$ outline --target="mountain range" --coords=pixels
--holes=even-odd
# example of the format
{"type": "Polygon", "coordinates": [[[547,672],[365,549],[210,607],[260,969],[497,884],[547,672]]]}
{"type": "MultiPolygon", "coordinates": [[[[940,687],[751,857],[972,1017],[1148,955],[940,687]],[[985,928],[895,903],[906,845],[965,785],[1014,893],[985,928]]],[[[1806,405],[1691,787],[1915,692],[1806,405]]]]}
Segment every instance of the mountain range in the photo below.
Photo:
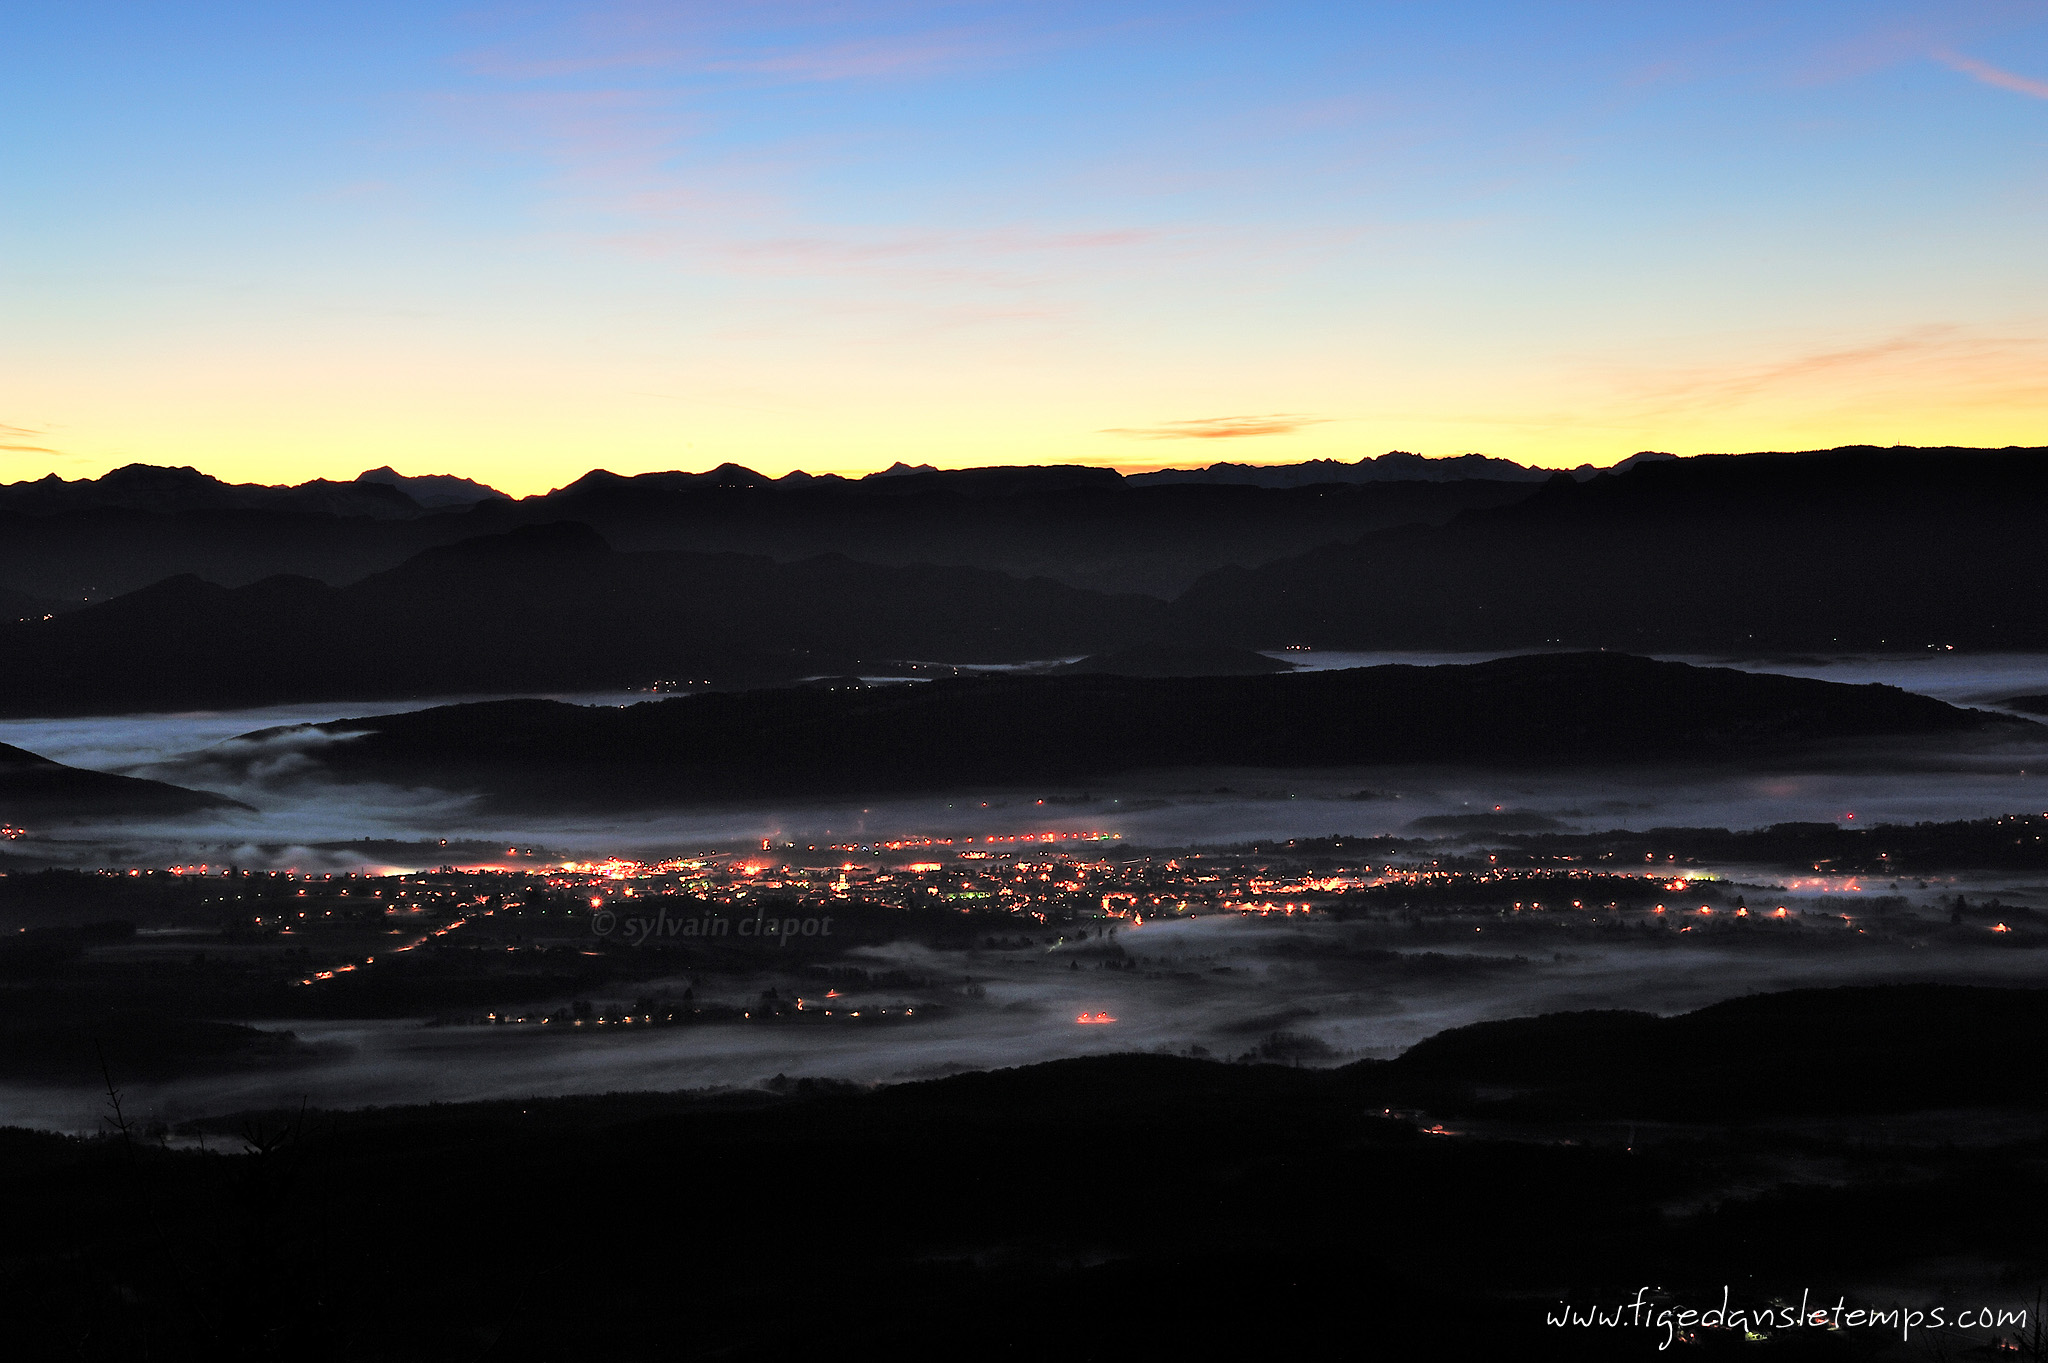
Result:
{"type": "Polygon", "coordinates": [[[504,499],[504,494],[470,480],[447,475],[406,478],[387,466],[365,472],[349,483],[320,479],[296,485],[231,484],[191,468],[131,464],[116,469],[97,479],[65,480],[54,473],[38,480],[0,485],[0,512],[47,516],[69,512],[111,509],[162,513],[263,510],[388,518],[416,516],[427,510],[504,499]]]}
{"type": "Polygon", "coordinates": [[[349,482],[266,488],[224,484],[188,469],[125,468],[94,482],[43,481],[0,487],[0,586],[29,600],[0,599],[0,611],[18,618],[60,612],[187,572],[230,587],[281,574],[312,577],[339,586],[390,568],[426,549],[529,525],[571,520],[587,523],[620,549],[747,553],[791,561],[835,553],[873,563],[987,568],[1105,591],[1143,591],[1166,599],[1217,566],[1261,563],[1313,546],[1399,525],[1441,523],[1462,511],[1524,499],[1537,486],[1524,479],[1437,479],[1296,487],[1146,485],[1094,468],[898,469],[860,479],[792,474],[777,480],[728,464],[704,473],[656,473],[625,477],[597,470],[554,492],[514,501],[457,478],[395,478],[378,469],[349,482]]]}
{"type": "Polygon", "coordinates": [[[2038,549],[2048,516],[2048,449],[1851,449],[1653,461],[1584,482],[1560,475],[1517,504],[1470,510],[1439,526],[1408,526],[1314,548],[1255,567],[1218,569],[1176,599],[1170,631],[1176,636],[1256,647],[1479,649],[1556,646],[1662,651],[2010,649],[2048,647],[2048,559],[2038,549]]]}
{"type": "MultiPolygon", "coordinates": [[[[1392,451],[1350,463],[1325,459],[1287,465],[1254,465],[1223,462],[1198,469],[1165,469],[1128,476],[1127,481],[1140,485],[1187,483],[1237,484],[1270,487],[1294,487],[1328,483],[1358,483],[1392,481],[1423,481],[1496,480],[1522,482],[1546,482],[1557,471],[1521,465],[1513,461],[1477,453],[1432,458],[1404,451],[1392,451]]],[[[1640,463],[1677,458],[1665,452],[1642,451],[1606,468],[1583,463],[1568,473],[1582,481],[1606,472],[1618,472],[1640,463]]]]}
{"type": "Polygon", "coordinates": [[[157,711],[298,701],[410,698],[515,691],[662,691],[775,683],[860,669],[864,660],[938,659],[967,663],[1085,654],[1152,631],[1166,607],[1153,597],[1092,593],[1047,579],[1023,579],[986,569],[875,565],[827,555],[791,564],[756,555],[615,551],[585,524],[534,525],[424,551],[399,566],[343,587],[287,575],[231,589],[187,575],[51,619],[0,624],[0,715],[157,711]]]}
{"type": "Polygon", "coordinates": [[[1724,654],[2048,648],[2048,562],[2036,548],[2048,513],[2048,449],[1852,449],[1650,460],[1585,479],[1362,482],[1271,488],[1222,482],[1149,484],[1088,468],[895,469],[859,480],[791,475],[775,480],[730,466],[701,474],[591,475],[544,497],[510,500],[458,479],[405,479],[378,469],[351,483],[256,490],[122,469],[104,479],[129,505],[65,506],[80,484],[0,488],[0,622],[0,714],[777,683],[819,675],[903,673],[905,663],[1016,663],[1095,655],[1123,656],[1110,670],[1160,671],[1129,650],[1176,650],[1170,672],[1262,649],[1493,651],[1549,647],[1724,654]],[[87,604],[55,590],[87,573],[134,585],[87,604]],[[303,499],[347,495],[406,515],[337,514],[304,508],[303,499]],[[143,509],[160,484],[179,511],[143,509]]]}

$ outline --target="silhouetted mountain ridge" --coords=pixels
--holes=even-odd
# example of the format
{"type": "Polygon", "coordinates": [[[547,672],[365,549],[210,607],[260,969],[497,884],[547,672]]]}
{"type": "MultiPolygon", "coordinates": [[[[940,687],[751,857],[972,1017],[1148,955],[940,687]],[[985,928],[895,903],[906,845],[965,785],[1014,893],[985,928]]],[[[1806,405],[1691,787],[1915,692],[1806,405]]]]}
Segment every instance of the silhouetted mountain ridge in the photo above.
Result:
{"type": "Polygon", "coordinates": [[[84,713],[532,691],[658,689],[781,683],[810,675],[858,672],[862,660],[1016,661],[1093,651],[1153,631],[1165,606],[1150,597],[1100,595],[1053,582],[969,568],[871,565],[827,555],[792,564],[738,554],[616,553],[588,525],[534,525],[426,551],[399,566],[340,589],[306,577],[281,575],[231,589],[186,574],[54,619],[0,625],[0,714],[84,713]]]}
{"type": "Polygon", "coordinates": [[[1348,539],[1373,528],[1443,520],[1468,507],[1495,505],[1530,494],[1529,484],[1501,482],[1416,482],[1310,488],[1135,486],[1104,469],[1071,467],[920,470],[855,479],[793,474],[775,480],[729,464],[707,472],[622,476],[599,469],[543,497],[457,502],[440,478],[388,480],[376,469],[351,484],[304,485],[302,489],[238,489],[187,470],[148,470],[69,485],[52,479],[0,489],[0,584],[32,596],[78,604],[189,572],[235,587],[279,572],[311,576],[338,586],[389,568],[424,549],[533,524],[573,520],[591,525],[620,549],[750,553],[792,562],[828,553],[901,566],[916,562],[987,568],[1102,590],[1169,596],[1218,564],[1266,562],[1312,544],[1348,539]],[[166,495],[112,495],[130,478],[163,483],[166,495]]]}
{"type": "Polygon", "coordinates": [[[1140,485],[1104,468],[1054,466],[955,470],[913,470],[858,479],[817,478],[769,480],[741,471],[623,477],[597,471],[541,499],[477,507],[468,517],[480,531],[549,518],[590,523],[620,549],[752,552],[787,560],[834,552],[867,562],[901,565],[912,561],[992,568],[1112,592],[1137,590],[1167,598],[1219,563],[1263,563],[1312,544],[1348,539],[1368,530],[1412,523],[1438,523],[1471,507],[1500,505],[1530,495],[1530,484],[1498,481],[1404,482],[1284,488],[1219,485],[1140,485]]]}
{"type": "MultiPolygon", "coordinates": [[[[1347,464],[1326,458],[1293,464],[1257,465],[1222,462],[1197,469],[1166,469],[1128,476],[1133,484],[1212,483],[1294,488],[1318,484],[1399,481],[1447,482],[1469,479],[1540,483],[1559,471],[1520,464],[1510,460],[1478,454],[1431,458],[1405,451],[1393,451],[1347,464]]],[[[1677,458],[1662,452],[1642,451],[1605,469],[1584,463],[1567,472],[1581,481],[1604,472],[1616,472],[1644,462],[1677,458]]]]}
{"type": "MultiPolygon", "coordinates": [[[[357,585],[436,548],[533,526],[579,521],[622,552],[749,555],[812,568],[797,576],[821,603],[846,599],[828,578],[873,582],[876,568],[988,570],[1106,592],[1178,596],[1169,613],[1070,597],[1077,620],[1123,619],[1126,631],[1058,631],[988,607],[979,641],[1007,632],[1017,647],[944,652],[972,629],[934,625],[950,604],[940,592],[921,631],[892,627],[864,641],[845,628],[762,644],[772,652],[823,652],[817,671],[845,671],[857,659],[902,654],[962,661],[1024,658],[1027,636],[1053,656],[1167,642],[1186,647],[1496,650],[1564,646],[1676,652],[2048,647],[2048,561],[2033,550],[2048,507],[2048,450],[1854,449],[1640,461],[1589,480],[1330,483],[1284,489],[1222,483],[1148,484],[1094,468],[898,469],[861,479],[762,476],[738,467],[626,477],[597,471],[548,496],[424,512],[398,489],[375,480],[325,486],[414,506],[404,517],[269,507],[147,511],[120,506],[24,511],[24,502],[83,485],[38,483],[0,489],[1,617],[30,618],[185,572],[235,588],[278,574],[357,585]]],[[[168,487],[176,497],[243,493],[189,471],[127,468],[98,481],[116,491],[168,487]]],[[[635,639],[628,676],[690,672],[703,650],[655,650],[635,639]]],[[[553,587],[546,596],[559,619],[623,619],[616,604],[580,603],[553,587]]],[[[542,670],[523,664],[504,689],[533,689],[542,670]]],[[[820,614],[785,595],[756,605],[820,614]]]]}
{"type": "Polygon", "coordinates": [[[536,699],[470,704],[307,727],[340,740],[306,750],[333,775],[478,791],[511,806],[653,806],[760,796],[843,795],[1079,781],[1135,769],[1221,766],[1318,768],[1395,762],[1510,766],[1789,758],[1814,745],[1887,736],[2034,733],[2030,721],[1964,710],[1885,686],[1854,686],[1605,654],[1540,654],[1466,665],[1383,667],[1274,676],[1142,678],[1111,675],[1000,675],[856,690],[796,689],[701,695],[622,708],[587,708],[536,699]]]}
{"type": "Polygon", "coordinates": [[[17,747],[0,743],[0,818],[19,827],[53,821],[180,815],[211,810],[246,809],[245,805],[225,797],[153,780],[133,778],[64,765],[17,747]]]}
{"type": "Polygon", "coordinates": [[[1358,1067],[1354,1073],[1400,1098],[1442,1111],[1528,1116],[1723,1120],[1766,1113],[1898,1112],[1995,1103],[2037,1109],[2048,1105],[2048,1084],[2038,1078],[2048,1057],[2048,990],[1908,984],[1797,990],[1734,999],[1669,1018],[1629,1011],[1591,1011],[1471,1024],[1434,1035],[1391,1062],[1358,1067]]]}
{"type": "Polygon", "coordinates": [[[422,507],[395,482],[365,476],[349,484],[316,479],[299,485],[230,484],[192,468],[131,464],[113,470],[100,478],[67,481],[53,473],[39,480],[0,486],[0,510],[45,515],[84,510],[117,509],[170,513],[193,511],[259,510],[311,512],[334,515],[400,518],[420,515],[422,507]]]}
{"type": "Polygon", "coordinates": [[[355,483],[381,483],[396,487],[422,508],[431,510],[452,507],[467,507],[486,500],[507,500],[504,494],[482,483],[451,475],[400,475],[388,465],[359,474],[355,483]]]}
{"type": "Polygon", "coordinates": [[[2048,449],[1932,450],[1851,447],[1823,452],[1702,457],[1645,463],[1582,483],[1560,475],[1516,505],[1468,511],[1439,527],[1409,526],[1321,547],[1259,568],[1222,568],[1196,583],[1174,603],[1175,627],[1183,637],[1261,647],[1492,649],[1552,645],[1668,651],[1828,648],[1901,651],[1930,646],[2012,648],[2048,646],[2048,560],[2038,552],[2039,529],[2048,515],[2048,449]]]}

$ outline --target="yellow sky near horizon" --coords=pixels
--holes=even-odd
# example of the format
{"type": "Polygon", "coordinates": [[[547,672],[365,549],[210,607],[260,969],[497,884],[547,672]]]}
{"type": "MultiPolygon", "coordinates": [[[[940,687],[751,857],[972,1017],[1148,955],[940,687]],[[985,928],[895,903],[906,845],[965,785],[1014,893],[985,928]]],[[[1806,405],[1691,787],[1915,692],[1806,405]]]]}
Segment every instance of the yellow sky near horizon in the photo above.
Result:
{"type": "Polygon", "coordinates": [[[1379,359],[1362,380],[1298,366],[1287,373],[1126,373],[1136,398],[1115,394],[1115,376],[1092,376],[1054,394],[1042,383],[998,383],[988,371],[940,379],[951,400],[920,400],[915,385],[931,378],[816,356],[815,383],[657,385],[657,376],[538,358],[488,369],[399,355],[343,367],[291,365],[244,354],[96,376],[90,392],[19,366],[0,440],[0,480],[95,477],[123,464],[187,465],[229,482],[296,483],[319,477],[346,480],[371,467],[468,476],[520,497],[562,486],[598,467],[625,474],[739,464],[776,477],[793,469],[856,476],[901,463],[942,467],[1080,463],[1126,470],[1359,459],[1398,448],[1437,458],[1476,451],[1539,467],[1606,466],[1644,448],[1686,454],[1824,448],[1850,444],[1993,447],[2048,444],[2048,344],[2024,333],[1924,327],[1867,340],[1816,344],[1747,362],[1500,366],[1483,376],[1379,359]],[[374,389],[374,404],[345,397],[374,389]]]}

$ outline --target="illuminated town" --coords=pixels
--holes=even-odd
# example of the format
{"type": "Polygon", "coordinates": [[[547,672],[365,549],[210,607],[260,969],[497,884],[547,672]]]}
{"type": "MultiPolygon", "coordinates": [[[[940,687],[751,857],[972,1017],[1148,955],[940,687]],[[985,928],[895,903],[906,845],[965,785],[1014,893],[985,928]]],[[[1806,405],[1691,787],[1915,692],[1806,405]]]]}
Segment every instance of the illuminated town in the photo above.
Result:
{"type": "MultiPolygon", "coordinates": [[[[222,926],[284,934],[375,920],[419,935],[392,950],[419,948],[471,922],[504,913],[539,921],[668,902],[727,912],[777,906],[802,910],[947,910],[1041,928],[1215,914],[1394,918],[1445,925],[1467,918],[1571,913],[1582,923],[1690,918],[1856,921],[1858,913],[1813,912],[1810,897],[1817,891],[1839,905],[1882,885],[1851,874],[1773,878],[1777,899],[1751,906],[1746,887],[1713,870],[1628,869],[1553,860],[1506,866],[1497,855],[1383,861],[1370,855],[1383,840],[1353,840],[1362,855],[1345,856],[1343,839],[1237,849],[1168,852],[1125,848],[1115,834],[1089,832],[817,845],[779,844],[649,862],[621,857],[533,866],[498,864],[356,873],[261,872],[203,865],[98,873],[183,882],[182,902],[226,911],[222,926]]],[[[1903,898],[1873,898],[1873,921],[1904,905],[1903,898]]]]}
{"type": "MultiPolygon", "coordinates": [[[[1993,900],[1972,906],[1940,884],[1867,881],[1850,874],[1739,877],[1654,851],[1626,866],[1619,857],[1515,857],[1505,852],[1422,856],[1390,840],[1324,839],[1220,849],[1137,849],[1112,832],[1092,830],[828,844],[769,843],[666,859],[531,860],[516,846],[502,860],[417,870],[388,867],[355,872],[255,871],[207,864],[64,874],[130,927],[137,964],[203,934],[215,963],[308,995],[332,993],[341,1012],[405,1000],[468,1021],[657,1022],[699,1017],[900,1020],[920,1015],[909,1001],[835,1007],[829,987],[709,1010],[703,1002],[616,1007],[581,1018],[560,1002],[602,979],[666,980],[680,971],[727,975],[803,968],[829,985],[851,979],[826,967],[858,946],[903,939],[1079,967],[1088,947],[1130,940],[1148,924],[1203,918],[1337,924],[1375,948],[1524,953],[1600,941],[1837,943],[1947,941],[2019,946],[2042,935],[2038,911],[1993,900]],[[464,998],[530,998],[546,1005],[523,1012],[458,1006],[464,998]]],[[[1137,960],[1118,950],[1086,967],[1133,969],[1137,960]]],[[[1073,1020],[1096,1027],[1117,1019],[1094,1008],[1073,1020]]],[[[0,890],[26,889],[25,876],[0,877],[0,890]]]]}

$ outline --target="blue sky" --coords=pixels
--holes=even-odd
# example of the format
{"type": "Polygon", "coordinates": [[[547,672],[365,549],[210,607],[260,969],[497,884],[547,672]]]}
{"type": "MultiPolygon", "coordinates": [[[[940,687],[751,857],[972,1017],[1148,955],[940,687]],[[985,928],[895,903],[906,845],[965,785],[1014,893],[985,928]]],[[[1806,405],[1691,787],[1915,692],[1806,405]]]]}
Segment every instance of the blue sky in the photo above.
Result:
{"type": "Polygon", "coordinates": [[[139,459],[265,482],[396,467],[472,474],[524,493],[602,466],[625,472],[739,461],[766,470],[1082,461],[1141,466],[1480,450],[1543,464],[1605,463],[1642,447],[1684,452],[1851,443],[2048,443],[2048,4],[936,4],[108,5],[83,2],[0,15],[12,75],[0,98],[0,478],[86,475],[139,459]]]}

